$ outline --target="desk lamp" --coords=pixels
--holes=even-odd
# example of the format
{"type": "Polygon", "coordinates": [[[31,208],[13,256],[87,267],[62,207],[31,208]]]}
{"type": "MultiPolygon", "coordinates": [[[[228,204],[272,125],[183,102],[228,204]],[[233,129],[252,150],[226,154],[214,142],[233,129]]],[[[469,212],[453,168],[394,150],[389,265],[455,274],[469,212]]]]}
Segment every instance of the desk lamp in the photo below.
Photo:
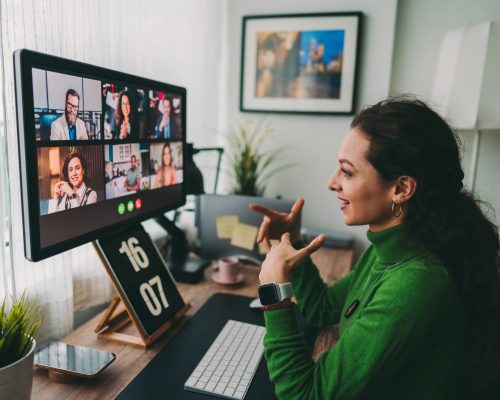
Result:
{"type": "MultiPolygon", "coordinates": [[[[170,270],[175,279],[180,282],[194,283],[200,281],[203,277],[204,268],[209,265],[210,261],[196,256],[189,255],[190,249],[187,241],[185,232],[178,227],[175,223],[177,216],[177,212],[172,221],[164,216],[156,217],[155,221],[167,231],[171,238],[169,247],[168,258],[170,265],[170,270]]],[[[203,176],[201,172],[194,162],[193,155],[207,151],[218,151],[218,158],[214,188],[214,193],[216,192],[220,168],[221,158],[223,152],[223,148],[216,147],[202,148],[194,148],[192,143],[186,143],[186,148],[184,164],[184,187],[186,194],[196,195],[205,194],[203,176]]]]}

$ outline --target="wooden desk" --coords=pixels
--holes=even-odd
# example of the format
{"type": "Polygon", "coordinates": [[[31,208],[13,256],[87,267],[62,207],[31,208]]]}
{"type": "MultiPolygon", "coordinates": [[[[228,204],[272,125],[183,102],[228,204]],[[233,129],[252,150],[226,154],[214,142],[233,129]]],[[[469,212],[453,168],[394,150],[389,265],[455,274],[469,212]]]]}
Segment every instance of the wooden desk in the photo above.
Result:
{"type": "MultiPolygon", "coordinates": [[[[99,314],[61,340],[67,343],[95,348],[115,353],[117,357],[116,361],[112,364],[96,378],[91,380],[80,380],[76,383],[60,384],[50,381],[47,371],[36,368],[34,371],[32,399],[113,399],[120,393],[160,350],[167,341],[180,330],[188,320],[206,301],[214,292],[222,292],[257,297],[257,292],[259,268],[252,265],[244,265],[245,279],[243,283],[235,286],[224,286],[214,283],[211,278],[213,272],[212,268],[206,268],[204,281],[196,284],[187,284],[179,283],[178,287],[185,301],[190,302],[192,307],[183,319],[150,347],[146,349],[140,349],[106,340],[97,338],[94,330],[101,318],[99,314]]],[[[352,250],[343,250],[321,249],[313,255],[313,259],[317,266],[323,279],[329,284],[334,282],[349,271],[352,265],[353,254],[352,250]]]]}

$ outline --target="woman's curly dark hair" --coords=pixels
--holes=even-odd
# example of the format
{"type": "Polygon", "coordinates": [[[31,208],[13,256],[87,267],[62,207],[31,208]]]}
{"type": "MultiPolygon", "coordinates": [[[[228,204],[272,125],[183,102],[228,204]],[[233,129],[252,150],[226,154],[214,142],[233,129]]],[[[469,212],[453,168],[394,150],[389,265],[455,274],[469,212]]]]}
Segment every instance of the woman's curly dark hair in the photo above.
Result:
{"type": "Polygon", "coordinates": [[[118,127],[120,127],[124,119],[124,116],[122,110],[122,100],[125,95],[128,98],[130,106],[130,110],[129,119],[132,123],[135,117],[134,112],[134,105],[132,104],[132,100],[130,94],[127,90],[124,90],[119,93],[116,110],[115,111],[115,120],[118,127]]]}
{"type": "Polygon", "coordinates": [[[423,102],[411,97],[399,97],[382,101],[359,112],[351,123],[351,128],[357,128],[371,140],[367,158],[384,180],[391,181],[402,175],[413,177],[417,183],[416,192],[404,206],[406,222],[411,225],[417,239],[422,240],[439,258],[456,282],[466,309],[468,331],[469,358],[468,391],[471,398],[488,398],[499,389],[500,371],[500,249],[498,227],[487,218],[480,207],[481,202],[463,188],[462,182],[464,175],[461,165],[458,137],[443,119],[423,102]]]}

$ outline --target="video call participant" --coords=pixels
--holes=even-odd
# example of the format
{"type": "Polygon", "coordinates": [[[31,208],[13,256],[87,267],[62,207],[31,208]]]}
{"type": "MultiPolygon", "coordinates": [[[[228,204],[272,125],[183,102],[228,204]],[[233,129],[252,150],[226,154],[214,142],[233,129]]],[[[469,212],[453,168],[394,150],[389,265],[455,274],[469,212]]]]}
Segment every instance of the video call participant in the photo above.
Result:
{"type": "Polygon", "coordinates": [[[137,124],[135,111],[133,106],[131,103],[131,97],[128,91],[125,90],[119,93],[117,104],[117,107],[115,112],[116,130],[114,134],[114,139],[137,138],[137,124]]]}
{"type": "Polygon", "coordinates": [[[269,249],[259,276],[261,284],[292,282],[295,298],[309,323],[319,328],[340,322],[340,338],[333,348],[314,362],[303,335],[297,326],[291,299],[276,303],[264,311],[266,327],[264,346],[270,376],[280,399],[491,399],[500,399],[500,296],[499,273],[500,248],[498,228],[483,212],[478,201],[462,186],[464,177],[456,135],[440,116],[421,101],[395,97],[364,109],[356,115],[340,149],[337,168],[329,179],[328,188],[336,193],[346,225],[368,225],[367,238],[372,244],[360,257],[350,273],[329,288],[325,285],[309,256],[321,246],[325,239],[321,234],[306,247],[302,246],[296,220],[305,201],[297,200],[290,213],[281,213],[256,205],[251,207],[265,215],[257,241],[263,241],[269,249]],[[280,244],[271,246],[268,239],[280,237],[280,244]]]}
{"type": "Polygon", "coordinates": [[[67,155],[64,161],[61,173],[61,180],[54,185],[54,193],[55,207],[52,206],[49,212],[61,211],[86,205],[96,203],[97,199],[97,192],[86,185],[85,176],[87,168],[87,163],[84,157],[76,151],[67,155]]]}
{"type": "Polygon", "coordinates": [[[131,166],[127,172],[126,178],[124,184],[124,188],[129,191],[138,191],[140,188],[140,172],[138,168],[137,167],[137,159],[135,155],[132,155],[130,160],[131,166]]]}
{"type": "Polygon", "coordinates": [[[88,140],[88,134],[84,123],[78,116],[80,97],[77,91],[73,89],[69,89],[66,93],[65,102],[65,110],[64,115],[54,121],[51,125],[51,131],[50,140],[88,140]]]}
{"type": "Polygon", "coordinates": [[[176,183],[176,171],[172,164],[172,154],[170,145],[167,143],[165,143],[162,150],[162,165],[158,170],[156,174],[155,179],[153,186],[154,189],[164,186],[168,186],[176,183]]]}
{"type": "Polygon", "coordinates": [[[173,139],[181,138],[181,134],[178,127],[177,122],[175,118],[172,114],[173,106],[171,97],[167,96],[162,99],[161,102],[163,108],[163,112],[158,118],[155,129],[155,138],[173,139]]]}

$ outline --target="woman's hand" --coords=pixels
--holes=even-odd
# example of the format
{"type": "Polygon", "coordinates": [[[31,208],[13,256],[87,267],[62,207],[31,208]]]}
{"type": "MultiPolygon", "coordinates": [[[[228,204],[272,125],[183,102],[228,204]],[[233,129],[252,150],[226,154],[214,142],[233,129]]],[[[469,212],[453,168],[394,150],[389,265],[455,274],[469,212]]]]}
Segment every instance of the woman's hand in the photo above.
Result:
{"type": "Polygon", "coordinates": [[[122,139],[126,138],[128,135],[128,125],[125,121],[121,124],[119,138],[122,139]]]}
{"type": "Polygon", "coordinates": [[[57,183],[56,183],[54,187],[54,198],[63,197],[64,195],[71,196],[75,193],[74,192],[70,185],[66,182],[65,181],[61,181],[57,183]]]}
{"type": "Polygon", "coordinates": [[[273,283],[285,283],[291,281],[291,271],[295,268],[305,259],[321,247],[326,239],[324,234],[319,235],[304,248],[297,250],[291,245],[289,232],[282,235],[280,243],[271,247],[262,265],[261,271],[259,275],[260,284],[273,283]]]}
{"type": "Polygon", "coordinates": [[[294,243],[300,239],[300,235],[298,221],[298,217],[303,207],[304,203],[304,199],[298,199],[292,207],[290,213],[278,212],[269,208],[256,204],[250,204],[249,206],[251,210],[258,212],[264,215],[263,221],[260,227],[257,239],[258,243],[264,242],[269,249],[271,246],[270,239],[278,239],[285,233],[290,233],[290,240],[294,243]]]}

